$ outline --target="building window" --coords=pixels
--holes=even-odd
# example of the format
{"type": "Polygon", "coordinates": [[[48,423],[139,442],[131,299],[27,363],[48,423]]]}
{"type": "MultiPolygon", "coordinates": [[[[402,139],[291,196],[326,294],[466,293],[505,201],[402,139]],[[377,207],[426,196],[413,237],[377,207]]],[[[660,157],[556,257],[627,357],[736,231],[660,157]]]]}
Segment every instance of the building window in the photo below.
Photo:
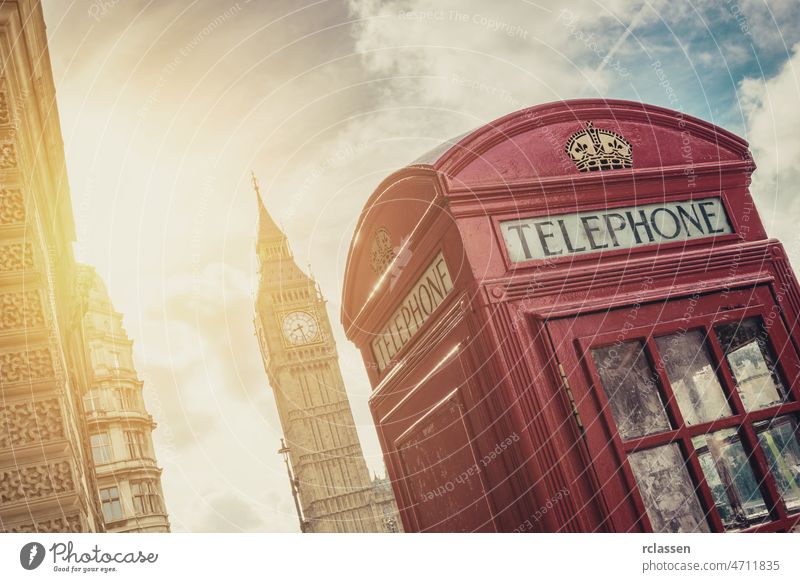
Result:
{"type": "Polygon", "coordinates": [[[140,410],[140,401],[135,389],[121,388],[119,391],[121,402],[122,410],[140,410]]]}
{"type": "Polygon", "coordinates": [[[653,532],[739,530],[782,519],[800,510],[800,443],[798,435],[800,405],[792,397],[775,351],[772,334],[779,345],[790,345],[784,329],[775,322],[769,330],[759,314],[717,322],[711,314],[706,322],[697,321],[695,329],[681,329],[671,333],[655,330],[646,336],[606,345],[603,338],[591,350],[593,363],[653,532]]]}
{"type": "Polygon", "coordinates": [[[143,432],[139,430],[130,430],[125,432],[126,444],[129,458],[133,459],[142,458],[147,458],[145,440],[143,432]]]}
{"type": "Polygon", "coordinates": [[[134,508],[137,515],[142,515],[158,513],[163,513],[160,495],[155,481],[150,480],[131,481],[134,508]]]}
{"type": "Polygon", "coordinates": [[[93,412],[102,410],[102,402],[101,395],[100,391],[96,390],[92,390],[87,393],[83,398],[84,408],[86,412],[93,412]]]}
{"type": "Polygon", "coordinates": [[[111,462],[112,458],[112,453],[111,442],[108,433],[99,433],[90,436],[92,452],[95,464],[105,464],[111,462]]]}
{"type": "Polygon", "coordinates": [[[111,398],[113,402],[113,410],[124,410],[123,402],[123,398],[122,391],[118,389],[110,389],[111,398]]]}
{"type": "Polygon", "coordinates": [[[122,509],[120,501],[119,492],[117,487],[100,489],[100,497],[102,505],[102,509],[105,522],[110,522],[118,520],[122,518],[122,509]]]}

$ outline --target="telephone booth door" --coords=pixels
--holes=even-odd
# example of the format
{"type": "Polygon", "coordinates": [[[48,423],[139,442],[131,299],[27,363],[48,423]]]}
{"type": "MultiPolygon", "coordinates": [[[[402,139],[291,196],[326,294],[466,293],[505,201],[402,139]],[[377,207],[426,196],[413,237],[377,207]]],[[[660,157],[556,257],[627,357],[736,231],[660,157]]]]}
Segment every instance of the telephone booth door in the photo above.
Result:
{"type": "Polygon", "coordinates": [[[693,532],[744,530],[791,531],[800,520],[800,397],[798,355],[768,284],[748,288],[658,301],[579,315],[551,318],[545,323],[565,380],[565,389],[571,392],[606,514],[605,526],[614,531],[693,532]]]}

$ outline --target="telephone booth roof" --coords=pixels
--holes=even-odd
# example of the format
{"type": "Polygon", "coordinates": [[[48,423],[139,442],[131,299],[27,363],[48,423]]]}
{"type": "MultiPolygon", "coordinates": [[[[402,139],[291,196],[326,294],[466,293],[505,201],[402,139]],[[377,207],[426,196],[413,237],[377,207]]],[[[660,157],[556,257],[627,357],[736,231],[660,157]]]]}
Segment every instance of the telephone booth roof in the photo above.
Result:
{"type": "MultiPolygon", "coordinates": [[[[356,321],[381,284],[380,273],[370,271],[370,241],[384,224],[394,223],[398,232],[411,233],[415,224],[422,216],[421,208],[434,203],[454,219],[491,213],[511,206],[519,212],[541,204],[556,209],[565,198],[583,200],[582,192],[601,190],[605,192],[626,191],[618,196],[637,197],[647,193],[647,183],[653,191],[674,189],[666,182],[680,178],[685,184],[689,168],[697,180],[692,189],[720,189],[725,176],[736,176],[747,181],[755,166],[745,140],[715,125],[670,109],[624,100],[583,99],[555,102],[531,107],[509,114],[439,146],[384,179],[367,201],[361,213],[347,259],[341,317],[346,329],[356,321]],[[619,137],[631,147],[630,166],[606,171],[582,171],[565,149],[570,139],[591,127],[619,137]]],[[[615,199],[612,193],[605,200],[615,199]]]]}
{"type": "MultiPolygon", "coordinates": [[[[707,142],[708,147],[693,156],[693,163],[751,159],[747,142],[738,136],[706,121],[665,108],[627,100],[575,99],[548,103],[513,112],[435,147],[401,170],[389,176],[383,184],[391,181],[406,170],[415,168],[432,169],[451,179],[452,184],[472,185],[502,183],[523,179],[532,180],[583,175],[564,154],[564,145],[571,134],[582,129],[581,122],[590,121],[599,126],[605,122],[609,129],[636,126],[640,133],[645,126],[652,132],[648,135],[619,132],[638,146],[633,169],[685,166],[688,160],[681,152],[669,147],[674,134],[688,133],[707,142]]],[[[381,191],[379,187],[373,196],[381,191]]]]}

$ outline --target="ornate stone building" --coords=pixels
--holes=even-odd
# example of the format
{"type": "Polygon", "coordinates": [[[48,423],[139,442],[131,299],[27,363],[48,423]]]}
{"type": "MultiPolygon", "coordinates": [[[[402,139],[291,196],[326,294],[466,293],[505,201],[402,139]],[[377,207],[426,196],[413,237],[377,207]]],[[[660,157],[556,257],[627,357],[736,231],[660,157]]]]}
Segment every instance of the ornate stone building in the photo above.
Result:
{"type": "Polygon", "coordinates": [[[402,532],[402,526],[398,514],[398,510],[390,480],[386,477],[381,478],[374,475],[372,483],[372,495],[371,502],[376,519],[376,523],[383,527],[383,531],[394,533],[402,532]]]}
{"type": "Polygon", "coordinates": [[[156,425],[145,407],[142,391],[143,384],[139,379],[133,365],[132,342],[128,337],[122,323],[122,314],[115,311],[103,281],[92,267],[81,266],[81,283],[88,293],[87,309],[84,319],[84,334],[93,371],[91,383],[83,398],[91,448],[96,470],[98,491],[106,530],[112,532],[169,532],[169,523],[160,480],[161,469],[157,466],[151,434],[156,425]]]}
{"type": "Polygon", "coordinates": [[[77,289],[77,269],[72,250],[75,232],[42,10],[37,0],[0,2],[0,250],[0,532],[103,531],[103,527],[80,399],[89,377],[81,328],[84,304],[77,289]]]}
{"type": "Polygon", "coordinates": [[[393,496],[380,480],[374,488],[365,462],[338,362],[338,356],[324,300],[314,280],[300,269],[293,258],[285,235],[266,211],[253,177],[258,200],[259,216],[257,251],[260,268],[256,309],[255,328],[268,378],[274,392],[284,436],[284,445],[280,450],[286,458],[303,532],[381,532],[398,531],[400,527],[393,496]]]}

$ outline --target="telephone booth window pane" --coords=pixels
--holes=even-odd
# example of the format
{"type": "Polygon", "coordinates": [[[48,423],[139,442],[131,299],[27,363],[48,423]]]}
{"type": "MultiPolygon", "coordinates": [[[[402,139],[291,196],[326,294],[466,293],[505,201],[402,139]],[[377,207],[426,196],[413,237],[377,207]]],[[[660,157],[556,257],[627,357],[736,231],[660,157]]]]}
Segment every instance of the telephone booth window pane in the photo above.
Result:
{"type": "Polygon", "coordinates": [[[627,457],[639,488],[653,531],[657,533],[674,532],[708,532],[709,528],[704,513],[696,495],[696,489],[686,468],[684,460],[678,445],[674,443],[632,453],[627,457]]]}
{"type": "Polygon", "coordinates": [[[730,415],[731,411],[711,361],[708,350],[704,343],[704,334],[696,330],[686,332],[676,333],[656,338],[655,341],[669,381],[686,425],[694,425],[715,420],[730,415]]]}
{"type": "Polygon", "coordinates": [[[746,409],[752,411],[772,406],[783,402],[786,391],[778,373],[775,358],[769,345],[767,333],[759,317],[751,317],[738,322],[716,326],[715,331],[725,353],[726,358],[736,382],[739,393],[746,409]]]}
{"type": "Polygon", "coordinates": [[[656,376],[649,364],[641,341],[630,341],[606,347],[592,349],[592,355],[621,438],[628,439],[669,430],[671,427],[660,396],[656,376]]]}
{"type": "Polygon", "coordinates": [[[726,429],[692,438],[692,442],[698,455],[699,461],[722,521],[726,529],[740,529],[765,520],[768,516],[768,510],[736,429],[726,429]]]}
{"type": "Polygon", "coordinates": [[[770,422],[755,423],[754,427],[758,436],[760,445],[768,461],[770,470],[775,479],[787,510],[792,511],[800,510],[800,445],[798,441],[798,421],[796,417],[782,416],[770,422]]]}

